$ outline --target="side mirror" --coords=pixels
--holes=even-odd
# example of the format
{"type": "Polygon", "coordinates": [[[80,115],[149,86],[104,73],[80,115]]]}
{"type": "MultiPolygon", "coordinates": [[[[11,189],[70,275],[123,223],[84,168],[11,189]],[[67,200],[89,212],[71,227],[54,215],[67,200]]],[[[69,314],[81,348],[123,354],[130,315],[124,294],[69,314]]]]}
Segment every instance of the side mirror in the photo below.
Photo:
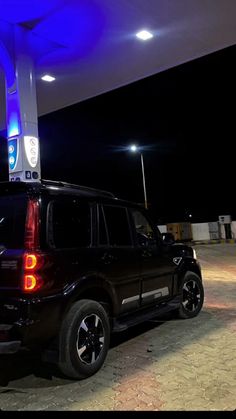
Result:
{"type": "Polygon", "coordinates": [[[168,232],[166,233],[162,233],[162,238],[164,243],[170,245],[174,244],[175,243],[175,239],[173,234],[172,233],[168,233],[168,232]]]}

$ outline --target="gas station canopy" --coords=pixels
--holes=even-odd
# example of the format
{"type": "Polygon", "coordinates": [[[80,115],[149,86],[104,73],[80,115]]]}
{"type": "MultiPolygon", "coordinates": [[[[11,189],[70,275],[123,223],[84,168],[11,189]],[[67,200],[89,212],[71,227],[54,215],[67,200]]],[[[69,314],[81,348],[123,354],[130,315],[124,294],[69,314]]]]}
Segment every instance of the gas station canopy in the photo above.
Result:
{"type": "MultiPolygon", "coordinates": [[[[236,0],[40,0],[0,0],[0,44],[5,39],[8,28],[17,25],[23,26],[29,34],[30,49],[35,65],[38,114],[42,115],[113,89],[229,46],[236,43],[236,0]],[[139,40],[136,36],[138,31],[146,29],[154,36],[146,41],[139,40]],[[50,84],[40,78],[46,74],[56,77],[50,84]]],[[[0,129],[5,127],[5,103],[4,68],[0,66],[0,90],[1,100],[0,115],[0,129]]]]}

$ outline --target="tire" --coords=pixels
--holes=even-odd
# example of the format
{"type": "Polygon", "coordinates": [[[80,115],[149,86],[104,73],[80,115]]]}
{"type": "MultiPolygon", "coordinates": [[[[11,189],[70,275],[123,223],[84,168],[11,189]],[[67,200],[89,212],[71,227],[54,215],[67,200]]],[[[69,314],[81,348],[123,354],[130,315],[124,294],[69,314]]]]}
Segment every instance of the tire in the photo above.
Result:
{"type": "Polygon", "coordinates": [[[193,272],[187,272],[182,281],[180,286],[181,296],[181,303],[178,312],[178,317],[184,319],[192,318],[198,315],[202,308],[204,300],[204,291],[203,287],[202,282],[199,276],[193,272]]]}
{"type": "Polygon", "coordinates": [[[68,377],[78,379],[82,379],[90,376],[94,374],[100,369],[104,362],[108,351],[110,340],[110,326],[108,316],[103,307],[97,302],[90,300],[81,300],[74,303],[65,317],[62,323],[59,338],[59,367],[62,373],[68,377]]]}

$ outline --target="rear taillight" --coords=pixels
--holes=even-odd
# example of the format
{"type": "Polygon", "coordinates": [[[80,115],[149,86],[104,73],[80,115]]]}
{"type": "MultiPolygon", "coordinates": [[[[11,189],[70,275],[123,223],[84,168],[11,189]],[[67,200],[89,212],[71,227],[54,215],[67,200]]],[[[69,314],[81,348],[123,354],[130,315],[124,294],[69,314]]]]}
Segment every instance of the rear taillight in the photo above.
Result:
{"type": "Polygon", "coordinates": [[[28,203],[26,220],[25,231],[25,244],[26,252],[23,258],[23,291],[28,292],[34,292],[42,287],[43,284],[42,279],[38,272],[42,265],[42,256],[37,253],[39,246],[39,202],[36,200],[29,200],[28,203]]]}
{"type": "Polygon", "coordinates": [[[37,200],[29,200],[28,203],[26,220],[25,231],[25,248],[30,250],[31,249],[35,250],[38,247],[39,243],[39,204],[37,200]]]}
{"type": "Polygon", "coordinates": [[[43,259],[42,256],[35,253],[26,253],[24,256],[24,261],[23,266],[24,270],[23,279],[23,290],[26,292],[34,292],[42,287],[43,283],[42,279],[38,272],[39,268],[41,268],[43,263],[43,259]]]}
{"type": "Polygon", "coordinates": [[[27,270],[33,270],[37,267],[38,263],[38,256],[35,254],[25,254],[24,264],[24,268],[27,270]]]}
{"type": "Polygon", "coordinates": [[[35,291],[36,288],[37,290],[37,279],[36,275],[31,275],[33,274],[27,275],[29,274],[25,275],[24,276],[24,282],[23,287],[24,285],[24,291],[35,291]]]}

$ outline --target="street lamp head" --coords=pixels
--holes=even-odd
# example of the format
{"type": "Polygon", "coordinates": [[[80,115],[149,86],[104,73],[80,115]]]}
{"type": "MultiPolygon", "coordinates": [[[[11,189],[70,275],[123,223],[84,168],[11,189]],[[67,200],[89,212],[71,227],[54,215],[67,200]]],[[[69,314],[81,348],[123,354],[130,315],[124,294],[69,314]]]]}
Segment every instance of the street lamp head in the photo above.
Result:
{"type": "Polygon", "coordinates": [[[130,146],[130,151],[135,152],[137,151],[137,146],[133,144],[133,145],[130,146]]]}

